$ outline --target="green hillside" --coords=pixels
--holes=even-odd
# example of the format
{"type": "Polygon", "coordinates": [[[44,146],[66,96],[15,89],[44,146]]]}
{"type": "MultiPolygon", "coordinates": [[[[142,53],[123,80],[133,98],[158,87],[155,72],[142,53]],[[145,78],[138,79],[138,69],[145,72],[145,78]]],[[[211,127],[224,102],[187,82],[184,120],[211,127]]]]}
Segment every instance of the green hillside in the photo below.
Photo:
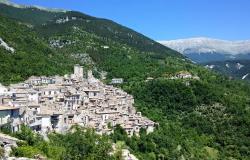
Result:
{"type": "Polygon", "coordinates": [[[18,8],[1,3],[0,4],[1,15],[4,15],[16,19],[21,22],[30,24],[38,28],[38,31],[41,26],[44,31],[49,27],[49,30],[43,32],[43,34],[57,33],[62,31],[62,29],[50,28],[55,24],[56,20],[68,17],[71,21],[72,16],[78,19],[73,21],[73,24],[78,24],[83,27],[85,31],[89,33],[93,33],[105,39],[111,39],[129,45],[138,49],[142,51],[155,52],[159,54],[172,54],[181,56],[180,54],[144,36],[143,35],[128,28],[120,25],[112,21],[104,19],[94,17],[78,12],[73,11],[61,12],[56,12],[41,10],[37,8],[27,7],[29,8],[18,8]]]}
{"type": "Polygon", "coordinates": [[[19,21],[27,23],[34,25],[41,25],[56,17],[64,13],[62,12],[50,12],[36,8],[32,7],[25,8],[21,7],[16,7],[5,4],[0,2],[0,5],[1,15],[10,17],[19,21]]]}
{"type": "MultiPolygon", "coordinates": [[[[165,47],[138,33],[108,20],[95,18],[76,12],[60,12],[59,16],[54,19],[49,16],[38,23],[31,20],[42,12],[27,8],[23,12],[19,10],[22,14],[32,13],[32,17],[28,20],[13,13],[8,13],[9,10],[16,12],[13,8],[5,5],[6,9],[4,13],[0,12],[0,37],[11,46],[16,49],[16,53],[11,54],[0,47],[0,72],[0,81],[7,84],[13,82],[21,81],[32,75],[48,75],[68,73],[76,62],[88,68],[94,68],[96,76],[100,76],[100,72],[104,71],[108,73],[107,82],[113,77],[124,78],[125,83],[119,86],[134,96],[136,108],[149,118],[159,123],[156,131],[148,135],[142,130],[140,137],[134,137],[128,138],[121,129],[117,128],[114,134],[109,136],[109,140],[114,142],[123,141],[139,159],[191,159],[195,160],[229,159],[250,159],[250,85],[244,82],[232,80],[206,69],[187,60],[178,53],[165,47]],[[201,79],[169,79],[181,71],[186,71],[201,79]],[[55,22],[60,19],[66,19],[67,17],[71,20],[60,23],[55,22]],[[27,24],[35,25],[31,28],[27,27],[27,24]],[[153,80],[146,81],[151,76],[153,80]]],[[[81,154],[82,145],[70,146],[69,140],[73,144],[84,144],[84,140],[78,143],[78,137],[70,134],[65,137],[61,135],[55,136],[53,140],[61,139],[61,141],[49,143],[43,146],[34,143],[24,146],[30,150],[35,150],[52,159],[63,157],[65,149],[70,154],[69,159],[73,159],[81,154]],[[53,154],[47,151],[53,147],[53,154]]],[[[20,151],[16,151],[16,156],[26,156],[20,151]]],[[[53,11],[41,14],[58,14],[53,11]]],[[[87,151],[83,154],[94,154],[87,151]]]]}
{"type": "Polygon", "coordinates": [[[0,15],[0,36],[5,42],[16,50],[15,53],[11,53],[0,46],[0,81],[5,84],[14,83],[22,81],[26,79],[32,75],[51,75],[68,73],[74,63],[67,55],[59,54],[52,49],[50,49],[46,43],[37,36],[31,29],[26,26],[4,17],[0,15]]]}

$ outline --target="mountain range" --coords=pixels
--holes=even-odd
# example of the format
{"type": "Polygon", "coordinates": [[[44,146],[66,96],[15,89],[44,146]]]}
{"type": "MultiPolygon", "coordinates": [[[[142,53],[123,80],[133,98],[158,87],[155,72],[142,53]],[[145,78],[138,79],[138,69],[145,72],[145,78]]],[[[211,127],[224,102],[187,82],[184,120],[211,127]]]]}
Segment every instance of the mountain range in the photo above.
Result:
{"type": "Polygon", "coordinates": [[[203,65],[208,68],[228,76],[239,79],[249,80],[250,66],[249,68],[250,60],[250,40],[240,41],[231,41],[214,39],[202,37],[200,38],[195,38],[183,39],[167,41],[158,41],[166,46],[171,48],[181,53],[190,59],[194,62],[203,65]]]}
{"type": "Polygon", "coordinates": [[[221,40],[209,38],[202,37],[200,38],[195,38],[183,39],[167,41],[158,41],[161,43],[168,47],[169,47],[183,54],[188,57],[195,62],[200,63],[204,63],[214,61],[236,60],[243,59],[250,59],[250,40],[242,41],[233,41],[221,40]]]}
{"type": "MultiPolygon", "coordinates": [[[[134,96],[136,109],[149,118],[159,124],[153,133],[146,134],[145,130],[140,130],[140,136],[128,137],[122,128],[114,128],[114,134],[102,136],[106,141],[114,143],[121,143],[121,149],[126,148],[140,160],[170,159],[250,159],[250,143],[249,139],[250,127],[250,112],[249,105],[250,85],[246,82],[232,79],[226,76],[217,73],[198,64],[192,63],[186,56],[155,41],[133,30],[110,20],[91,16],[77,11],[54,10],[38,7],[5,3],[0,3],[0,82],[6,85],[23,81],[33,75],[37,76],[64,75],[70,73],[73,66],[79,64],[84,66],[84,70],[92,69],[94,76],[101,79],[102,73],[106,73],[106,79],[101,80],[108,84],[114,78],[123,78],[124,83],[117,86],[134,96]]],[[[103,143],[93,136],[87,136],[93,138],[80,137],[84,134],[71,136],[59,135],[59,140],[52,134],[55,143],[51,146],[50,141],[43,144],[34,142],[34,137],[27,137],[20,133],[24,140],[31,140],[26,143],[19,143],[14,156],[34,158],[33,155],[42,155],[50,159],[58,159],[74,144],[70,151],[72,159],[77,159],[84,154],[90,159],[102,159],[101,155],[103,150],[96,149],[97,155],[89,145],[79,144],[78,139],[87,143],[96,144],[103,143]],[[66,142],[65,146],[60,144],[62,138],[66,142]]],[[[245,64],[241,61],[237,68],[244,69],[245,64]]],[[[33,135],[27,130],[25,135],[33,135]]],[[[230,68],[236,64],[228,64],[230,68]]],[[[120,159],[119,155],[113,158],[120,159]]],[[[247,52],[239,53],[245,55],[247,52]]]]}

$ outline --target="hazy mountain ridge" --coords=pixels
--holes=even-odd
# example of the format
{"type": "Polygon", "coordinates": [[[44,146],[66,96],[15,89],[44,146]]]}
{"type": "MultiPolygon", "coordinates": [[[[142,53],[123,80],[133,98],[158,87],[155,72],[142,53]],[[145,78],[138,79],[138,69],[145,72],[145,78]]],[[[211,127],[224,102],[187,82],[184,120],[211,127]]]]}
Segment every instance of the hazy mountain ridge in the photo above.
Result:
{"type": "Polygon", "coordinates": [[[161,43],[185,55],[194,61],[199,62],[220,61],[238,59],[250,59],[250,40],[242,41],[230,41],[215,39],[200,37],[202,38],[197,38],[183,39],[167,41],[158,41],[161,43]]]}
{"type": "Polygon", "coordinates": [[[201,54],[202,53],[212,53],[216,52],[228,54],[233,55],[241,54],[245,54],[250,53],[250,40],[242,41],[230,41],[201,37],[203,38],[195,38],[185,39],[166,41],[158,41],[161,43],[167,46],[180,52],[181,53],[186,54],[187,49],[188,50],[195,51],[201,54]]]}
{"type": "Polygon", "coordinates": [[[22,5],[14,3],[8,0],[0,0],[0,3],[8,5],[13,7],[22,9],[29,8],[34,8],[45,11],[52,12],[66,12],[67,10],[60,9],[54,8],[48,8],[34,5],[30,6],[32,5],[22,5]]]}

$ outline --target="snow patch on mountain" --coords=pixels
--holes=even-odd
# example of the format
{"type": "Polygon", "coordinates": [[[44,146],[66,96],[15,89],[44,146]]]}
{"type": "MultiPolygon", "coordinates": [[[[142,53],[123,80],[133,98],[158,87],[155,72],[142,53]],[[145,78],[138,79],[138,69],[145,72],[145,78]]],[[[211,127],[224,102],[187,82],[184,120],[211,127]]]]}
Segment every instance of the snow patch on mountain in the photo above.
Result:
{"type": "Polygon", "coordinates": [[[9,46],[6,42],[5,43],[1,37],[0,40],[0,47],[2,47],[8,51],[10,51],[12,53],[16,52],[15,51],[15,49],[11,47],[9,47],[9,46]]]}
{"type": "Polygon", "coordinates": [[[214,65],[206,65],[205,68],[212,69],[216,66],[214,65]]]}
{"type": "Polygon", "coordinates": [[[237,69],[239,70],[243,67],[245,66],[239,63],[237,63],[236,66],[237,69]]]}
{"type": "Polygon", "coordinates": [[[242,81],[243,80],[249,75],[249,73],[245,75],[242,77],[242,81]]]}
{"type": "Polygon", "coordinates": [[[200,53],[198,54],[205,53],[220,53],[232,55],[242,54],[246,54],[250,53],[250,40],[242,41],[230,41],[215,39],[201,37],[199,38],[181,39],[177,40],[165,41],[157,41],[160,43],[172,49],[176,50],[181,53],[185,54],[192,53],[200,53]]]}

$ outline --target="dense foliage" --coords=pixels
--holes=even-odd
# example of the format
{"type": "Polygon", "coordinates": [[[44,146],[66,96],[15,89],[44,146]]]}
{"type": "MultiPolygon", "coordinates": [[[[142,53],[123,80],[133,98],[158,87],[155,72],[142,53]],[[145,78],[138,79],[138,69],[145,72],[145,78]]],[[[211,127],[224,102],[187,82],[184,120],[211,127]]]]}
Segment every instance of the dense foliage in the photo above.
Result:
{"type": "Polygon", "coordinates": [[[112,150],[111,144],[109,140],[106,136],[101,136],[96,134],[94,130],[89,129],[85,129],[77,126],[74,126],[70,131],[63,135],[55,133],[49,134],[46,142],[43,138],[25,126],[22,126],[21,131],[16,133],[14,136],[24,141],[19,143],[18,147],[13,149],[12,155],[19,157],[28,157],[33,158],[37,155],[44,156],[50,159],[59,160],[65,159],[66,160],[76,160],[87,159],[96,160],[103,159],[103,160],[107,159],[108,160],[115,158],[110,154],[112,150]]]}
{"type": "MultiPolygon", "coordinates": [[[[126,28],[102,19],[91,19],[87,16],[79,13],[65,12],[59,17],[70,16],[79,17],[80,19],[57,25],[53,20],[49,19],[47,24],[41,26],[36,23],[34,29],[2,17],[0,23],[0,36],[9,44],[18,50],[15,54],[6,53],[4,49],[0,48],[0,72],[0,81],[6,83],[21,81],[31,75],[40,75],[63,74],[69,72],[74,63],[79,63],[89,68],[95,68],[97,72],[104,71],[108,72],[107,81],[115,77],[124,78],[125,83],[120,86],[135,97],[135,107],[149,118],[160,124],[153,133],[146,135],[143,129],[138,137],[134,136],[129,139],[119,126],[114,127],[114,133],[109,138],[115,142],[123,141],[138,158],[143,159],[216,159],[250,159],[250,149],[250,85],[243,82],[231,80],[226,77],[219,75],[192,63],[185,59],[175,52],[156,43],[126,28]],[[198,76],[201,80],[169,79],[180,71],[187,71],[198,76]],[[146,81],[149,76],[154,80],[146,81]]],[[[55,159],[59,159],[67,153],[68,159],[82,158],[78,155],[101,156],[105,157],[111,147],[107,138],[98,136],[91,131],[84,132],[78,131],[73,133],[68,133],[64,136],[55,134],[49,136],[50,142],[32,143],[32,138],[19,137],[26,140],[28,144],[19,147],[14,153],[18,155],[39,153],[49,157],[56,154],[55,159]],[[104,144],[99,151],[92,142],[100,138],[104,144]],[[79,143],[89,145],[90,147],[79,148],[79,143]]],[[[28,22],[25,17],[21,22],[28,22]]]]}
{"type": "Polygon", "coordinates": [[[39,38],[37,37],[35,33],[25,26],[9,20],[5,18],[0,15],[0,37],[9,45],[15,49],[15,53],[10,52],[1,47],[0,50],[0,78],[1,82],[5,84],[18,82],[24,80],[33,75],[51,75],[67,73],[71,70],[71,68],[74,63],[67,55],[59,54],[49,48],[47,44],[39,38]]]}
{"type": "Polygon", "coordinates": [[[158,130],[151,134],[146,136],[146,140],[134,138],[132,145],[130,141],[126,142],[143,159],[147,159],[148,155],[171,157],[170,159],[177,159],[183,157],[190,159],[226,159],[230,157],[238,159],[248,159],[250,155],[249,149],[250,145],[249,140],[249,114],[249,94],[250,90],[249,86],[242,86],[233,82],[222,81],[222,83],[209,83],[209,86],[204,82],[191,82],[190,86],[186,86],[180,82],[167,80],[157,80],[152,82],[136,84],[131,90],[132,94],[136,97],[136,104],[138,109],[152,119],[160,123],[158,130]],[[148,150],[142,150],[141,146],[147,145],[150,141],[152,147],[148,150]],[[224,85],[228,87],[225,91],[224,85]]]}

